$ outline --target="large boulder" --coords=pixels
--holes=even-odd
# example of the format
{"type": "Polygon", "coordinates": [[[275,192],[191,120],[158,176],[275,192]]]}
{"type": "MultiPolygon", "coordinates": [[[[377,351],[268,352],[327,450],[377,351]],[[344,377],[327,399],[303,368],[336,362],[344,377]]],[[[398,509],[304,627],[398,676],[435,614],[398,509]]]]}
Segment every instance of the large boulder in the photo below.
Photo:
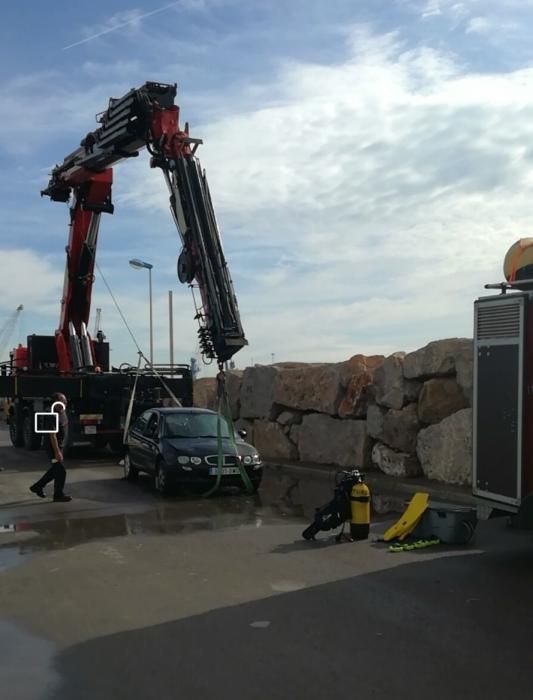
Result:
{"type": "Polygon", "coordinates": [[[385,359],[385,355],[374,355],[368,356],[360,354],[355,354],[342,364],[346,366],[347,370],[352,374],[356,374],[362,371],[368,370],[372,371],[382,364],[385,359]]]}
{"type": "Polygon", "coordinates": [[[438,423],[453,413],[469,406],[468,402],[461,388],[454,378],[436,378],[428,380],[424,384],[418,402],[418,415],[420,422],[428,425],[438,423]]]}
{"type": "Polygon", "coordinates": [[[254,422],[249,420],[238,418],[234,423],[234,427],[236,431],[242,430],[246,430],[246,436],[244,439],[247,443],[254,444],[254,422]]]}
{"type": "Polygon", "coordinates": [[[401,409],[403,406],[403,393],[404,379],[402,366],[405,353],[398,352],[386,358],[382,365],[375,370],[373,379],[375,394],[375,399],[378,404],[390,408],[401,409]]]}
{"type": "Polygon", "coordinates": [[[327,363],[329,364],[310,364],[306,366],[286,369],[278,373],[272,394],[273,402],[287,408],[296,409],[302,411],[314,411],[331,415],[336,415],[340,403],[343,391],[343,381],[344,375],[340,364],[327,363]]]}
{"type": "Polygon", "coordinates": [[[404,383],[404,405],[418,401],[423,385],[422,381],[414,380],[408,380],[406,379],[404,383]]]}
{"type": "Polygon", "coordinates": [[[296,445],[290,441],[282,426],[274,422],[262,419],[254,421],[254,426],[253,433],[255,446],[263,459],[270,460],[298,460],[298,451],[296,445]]]}
{"type": "Polygon", "coordinates": [[[277,417],[277,421],[281,426],[287,426],[296,425],[301,423],[303,414],[295,411],[282,411],[277,417]]]}
{"type": "Polygon", "coordinates": [[[367,431],[369,436],[377,440],[382,439],[384,428],[384,418],[387,412],[387,410],[375,404],[373,404],[368,407],[367,416],[367,431]]]}
{"type": "Polygon", "coordinates": [[[418,382],[406,380],[403,371],[403,364],[405,353],[401,352],[397,352],[386,358],[384,362],[376,369],[373,375],[374,393],[375,402],[387,408],[399,409],[403,408],[406,404],[416,401],[421,387],[418,382]]]}
{"type": "Polygon", "coordinates": [[[416,448],[416,441],[417,433],[420,427],[417,412],[417,405],[413,403],[408,405],[401,410],[392,409],[387,412],[383,419],[383,429],[381,437],[381,441],[390,447],[398,451],[411,454],[415,452],[416,448]]]}
{"type": "Polygon", "coordinates": [[[456,380],[461,388],[469,406],[472,406],[473,388],[473,340],[465,340],[458,344],[457,351],[455,356],[456,376],[456,380]]]}
{"type": "Polygon", "coordinates": [[[193,407],[206,408],[212,410],[217,410],[217,382],[215,378],[204,377],[206,378],[195,379],[193,387],[193,407]]]}
{"type": "Polygon", "coordinates": [[[348,385],[345,390],[337,411],[339,417],[344,418],[354,417],[355,418],[364,418],[367,412],[369,400],[369,388],[372,383],[372,372],[365,371],[352,377],[348,385]]]}
{"type": "Polygon", "coordinates": [[[366,422],[361,420],[339,419],[324,415],[316,414],[311,414],[304,417],[298,431],[298,447],[301,460],[318,463],[336,465],[344,467],[364,467],[368,465],[370,460],[370,443],[366,429],[366,422]]]}
{"type": "Polygon", "coordinates": [[[400,477],[414,477],[418,476],[422,473],[420,465],[415,455],[395,451],[381,443],[376,443],[372,450],[372,463],[380,469],[384,473],[391,476],[400,477]]]}
{"type": "Polygon", "coordinates": [[[472,468],[472,409],[466,408],[453,414],[437,424],[421,430],[418,434],[416,450],[423,472],[426,477],[449,484],[470,485],[472,468]]]}
{"type": "Polygon", "coordinates": [[[272,366],[257,366],[245,368],[243,375],[240,392],[240,418],[270,418],[275,410],[273,394],[274,394],[274,386],[277,376],[284,371],[272,366]]]}
{"type": "Polygon", "coordinates": [[[226,373],[226,387],[231,415],[232,419],[235,420],[240,416],[240,394],[243,375],[243,371],[236,370],[232,370],[226,373]]]}
{"type": "Polygon", "coordinates": [[[301,411],[313,411],[333,416],[350,417],[365,417],[368,400],[368,389],[372,382],[373,370],[383,362],[383,356],[372,356],[356,355],[345,362],[337,363],[313,363],[304,365],[299,363],[282,363],[282,370],[277,377],[273,395],[273,400],[276,405],[301,411]]]}
{"type": "Polygon", "coordinates": [[[298,446],[299,442],[299,436],[301,424],[292,424],[294,425],[284,427],[286,431],[288,427],[288,436],[292,443],[298,446]]]}
{"type": "Polygon", "coordinates": [[[473,341],[463,338],[452,338],[431,342],[422,348],[406,355],[403,361],[403,369],[404,377],[408,379],[419,379],[423,380],[428,378],[446,376],[453,376],[456,372],[456,358],[461,356],[465,349],[473,341]]]}
{"type": "Polygon", "coordinates": [[[308,366],[309,363],[301,362],[277,362],[272,365],[273,366],[278,368],[287,369],[292,369],[297,368],[304,367],[308,366]]]}
{"type": "Polygon", "coordinates": [[[341,418],[366,418],[367,409],[371,396],[371,390],[374,372],[384,361],[384,356],[379,355],[373,356],[366,356],[358,354],[352,357],[341,366],[343,393],[337,413],[341,418]]]}

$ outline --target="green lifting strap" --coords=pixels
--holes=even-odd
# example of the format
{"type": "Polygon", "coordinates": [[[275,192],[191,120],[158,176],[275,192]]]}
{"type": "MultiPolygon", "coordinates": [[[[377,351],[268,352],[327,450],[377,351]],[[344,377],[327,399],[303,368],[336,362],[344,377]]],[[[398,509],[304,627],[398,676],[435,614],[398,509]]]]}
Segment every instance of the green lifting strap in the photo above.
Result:
{"type": "Polygon", "coordinates": [[[393,553],[405,551],[411,551],[425,548],[436,545],[441,544],[440,539],[433,537],[428,539],[422,539],[405,543],[399,543],[393,544],[389,546],[389,552],[393,552],[393,553]]]}
{"type": "Polygon", "coordinates": [[[243,462],[239,457],[239,453],[235,438],[235,431],[231,413],[231,408],[229,402],[229,398],[226,391],[224,391],[225,410],[227,423],[229,428],[230,438],[235,455],[237,464],[240,472],[240,475],[248,493],[253,493],[254,489],[251,481],[247,473],[246,468],[243,462]]]}
{"type": "Polygon", "coordinates": [[[217,474],[215,484],[203,495],[206,497],[213,495],[219,488],[222,476],[222,470],[224,461],[224,457],[222,445],[222,420],[224,419],[230,434],[230,439],[235,456],[235,460],[239,469],[240,475],[248,493],[252,493],[254,489],[246,470],[245,466],[239,458],[238,449],[235,440],[234,427],[231,415],[231,410],[225,382],[225,374],[220,366],[220,370],[217,376],[217,394],[218,398],[217,413],[217,445],[218,449],[217,462],[217,474]]]}

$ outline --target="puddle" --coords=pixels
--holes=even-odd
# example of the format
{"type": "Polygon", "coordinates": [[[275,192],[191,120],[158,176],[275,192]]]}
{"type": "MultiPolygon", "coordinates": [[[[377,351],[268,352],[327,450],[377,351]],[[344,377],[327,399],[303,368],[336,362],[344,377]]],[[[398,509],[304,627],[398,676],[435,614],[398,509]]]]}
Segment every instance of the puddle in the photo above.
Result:
{"type": "Polygon", "coordinates": [[[255,495],[224,493],[208,499],[200,497],[171,497],[164,503],[158,502],[157,507],[141,512],[85,517],[61,517],[51,520],[36,522],[22,522],[2,525],[0,531],[0,571],[16,566],[38,552],[66,549],[88,541],[145,534],[186,534],[198,531],[209,531],[233,528],[265,527],[290,521],[305,523],[312,515],[317,505],[321,505],[329,496],[330,490],[327,484],[322,483],[315,486],[316,494],[306,482],[301,484],[295,477],[278,474],[266,475],[259,494],[255,495]]]}

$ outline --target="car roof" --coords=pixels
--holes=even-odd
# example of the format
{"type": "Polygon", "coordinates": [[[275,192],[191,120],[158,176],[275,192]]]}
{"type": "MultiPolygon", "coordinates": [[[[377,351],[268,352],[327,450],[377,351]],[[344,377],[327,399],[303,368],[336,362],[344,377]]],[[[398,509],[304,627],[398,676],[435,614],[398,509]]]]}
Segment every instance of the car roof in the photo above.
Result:
{"type": "Polygon", "coordinates": [[[155,407],[151,409],[146,409],[147,411],[149,410],[157,412],[163,415],[182,414],[190,413],[199,414],[216,414],[216,412],[209,409],[193,407],[155,407]]]}

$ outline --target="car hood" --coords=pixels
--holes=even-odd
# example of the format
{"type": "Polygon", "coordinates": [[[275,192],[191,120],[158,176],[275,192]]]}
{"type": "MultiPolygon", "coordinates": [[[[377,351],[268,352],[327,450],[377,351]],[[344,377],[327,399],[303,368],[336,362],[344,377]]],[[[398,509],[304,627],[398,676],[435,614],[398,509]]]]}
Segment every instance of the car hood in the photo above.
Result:
{"type": "MultiPolygon", "coordinates": [[[[201,457],[211,455],[216,455],[218,452],[218,442],[216,437],[214,438],[162,438],[163,445],[166,449],[170,448],[181,454],[189,456],[197,456],[201,457]]],[[[236,441],[238,453],[242,455],[252,455],[257,453],[256,447],[244,442],[236,441]]],[[[227,438],[222,438],[222,448],[224,453],[234,453],[233,442],[227,438]]]]}

